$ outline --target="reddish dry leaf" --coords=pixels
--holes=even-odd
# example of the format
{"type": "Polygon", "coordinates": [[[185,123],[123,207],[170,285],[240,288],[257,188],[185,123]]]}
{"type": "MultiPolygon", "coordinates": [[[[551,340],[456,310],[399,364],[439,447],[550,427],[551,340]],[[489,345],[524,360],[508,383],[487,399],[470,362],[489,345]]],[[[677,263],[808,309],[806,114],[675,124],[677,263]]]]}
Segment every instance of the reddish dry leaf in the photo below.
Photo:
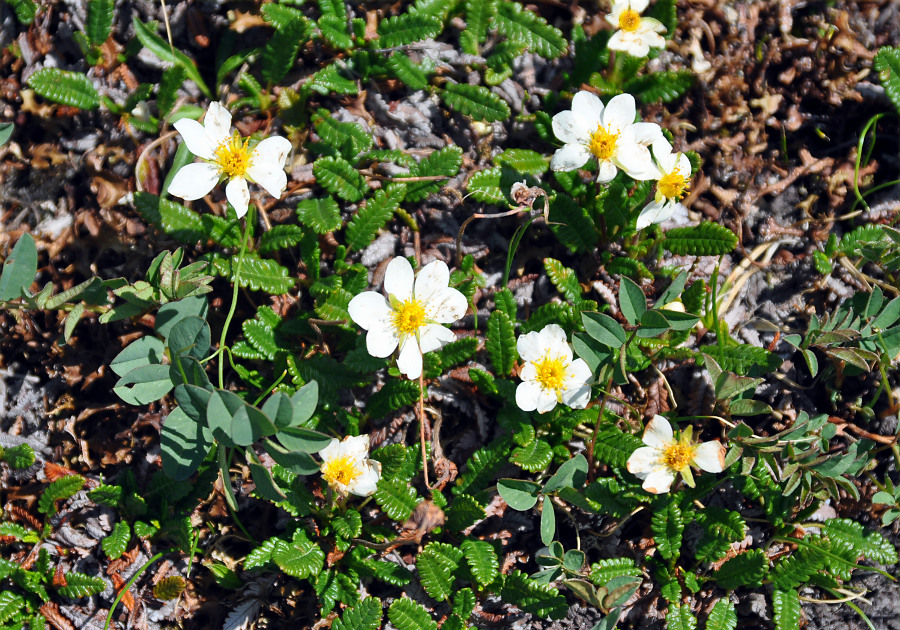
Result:
{"type": "Polygon", "coordinates": [[[61,563],[56,568],[52,582],[54,587],[59,588],[67,586],[67,583],[61,563]]]}
{"type": "Polygon", "coordinates": [[[75,630],[75,627],[70,620],[63,615],[60,610],[59,605],[54,602],[46,602],[39,609],[41,613],[55,630],[75,630]]]}
{"type": "MultiPolygon", "coordinates": [[[[128,582],[117,573],[110,574],[116,596],[121,592],[128,582]]],[[[135,605],[135,599],[129,590],[124,595],[121,601],[129,612],[132,611],[135,605]]]]}

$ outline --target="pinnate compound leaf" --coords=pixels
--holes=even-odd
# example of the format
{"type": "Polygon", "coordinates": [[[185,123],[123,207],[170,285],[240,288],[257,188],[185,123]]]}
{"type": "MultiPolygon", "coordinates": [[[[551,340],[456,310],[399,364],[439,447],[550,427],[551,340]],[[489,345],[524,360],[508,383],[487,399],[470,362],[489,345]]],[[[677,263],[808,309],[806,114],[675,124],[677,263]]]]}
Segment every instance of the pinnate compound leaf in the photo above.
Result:
{"type": "Polygon", "coordinates": [[[667,232],[662,243],[663,247],[672,253],[678,255],[717,256],[729,253],[737,246],[737,237],[732,231],[725,227],[705,220],[700,225],[672,229],[667,232]]]}
{"type": "Polygon", "coordinates": [[[537,439],[525,446],[515,448],[509,460],[524,470],[531,472],[535,472],[546,469],[553,459],[553,452],[551,446],[545,440],[537,439]]]}
{"type": "Polygon", "coordinates": [[[402,407],[414,404],[419,398],[419,389],[417,381],[393,379],[389,381],[377,392],[371,397],[367,405],[369,416],[374,419],[381,418],[402,407]]]}
{"type": "Polygon", "coordinates": [[[716,602],[709,614],[706,625],[706,630],[735,630],[737,626],[737,618],[734,606],[731,602],[723,598],[716,602]]]}
{"type": "Polygon", "coordinates": [[[511,447],[509,438],[504,437],[496,440],[472,454],[467,463],[467,468],[458,479],[457,483],[453,488],[453,492],[457,494],[464,493],[475,496],[492,482],[497,471],[507,463],[507,456],[511,447]]]}
{"type": "Polygon", "coordinates": [[[597,436],[595,447],[595,454],[598,459],[609,465],[617,467],[624,467],[633,452],[644,445],[641,439],[629,433],[625,433],[613,425],[604,425],[597,436]]]}
{"type": "Polygon", "coordinates": [[[581,289],[577,275],[572,269],[566,267],[558,260],[551,258],[544,259],[544,267],[550,278],[553,283],[559,291],[571,303],[576,304],[581,302],[581,289]]]}
{"type": "MultiPolygon", "coordinates": [[[[245,253],[240,272],[240,286],[246,286],[254,290],[261,290],[272,295],[281,295],[290,291],[295,284],[295,280],[288,275],[288,270],[273,260],[259,258],[253,253],[245,253]]],[[[218,275],[227,277],[233,284],[236,280],[234,271],[237,267],[238,255],[226,259],[216,254],[208,257],[213,269],[218,275]]]]}
{"type": "Polygon", "coordinates": [[[487,31],[491,21],[496,12],[498,0],[465,0],[465,9],[466,31],[470,32],[473,39],[478,43],[485,43],[487,36],[487,31]]]}
{"type": "Polygon", "coordinates": [[[100,577],[96,577],[74,572],[64,574],[66,585],[58,589],[60,594],[66,597],[77,598],[85,597],[99,593],[105,590],[107,586],[106,581],[100,577]]]}
{"type": "Polygon", "coordinates": [[[532,51],[542,57],[551,59],[564,55],[568,47],[567,41],[560,30],[548,24],[541,16],[523,7],[517,2],[502,0],[497,7],[497,12],[494,18],[497,29],[511,40],[527,47],[532,51]]]}
{"type": "Polygon", "coordinates": [[[390,48],[409,45],[415,42],[435,37],[443,30],[443,22],[436,17],[421,13],[407,13],[383,20],[378,27],[379,38],[378,45],[384,48],[390,48]]]}
{"type": "Polygon", "coordinates": [[[485,345],[494,366],[499,374],[507,375],[511,373],[517,357],[516,343],[514,325],[506,313],[500,310],[494,310],[488,320],[485,345]]]}
{"type": "Polygon", "coordinates": [[[314,162],[313,171],[317,181],[329,192],[338,196],[347,201],[354,202],[360,201],[368,189],[365,181],[358,171],[348,162],[342,158],[332,157],[322,157],[314,162]]]}
{"type": "Polygon", "coordinates": [[[851,547],[857,556],[886,565],[896,564],[898,560],[897,550],[891,542],[878,532],[866,530],[861,524],[849,519],[841,519],[833,518],[826,521],[824,532],[832,541],[839,541],[851,547]]]}
{"type": "Polygon", "coordinates": [[[21,613],[22,609],[24,609],[26,604],[25,599],[20,595],[9,590],[0,591],[0,623],[5,623],[21,613]]]}
{"type": "Polygon", "coordinates": [[[601,560],[591,565],[589,576],[590,581],[597,586],[604,586],[612,580],[621,577],[641,577],[641,571],[630,558],[611,558],[601,560]]]}
{"type": "Polygon", "coordinates": [[[353,45],[353,39],[347,31],[347,24],[346,19],[342,19],[333,15],[323,15],[317,20],[317,25],[324,38],[334,47],[338,49],[350,49],[353,45]]]}
{"type": "Polygon", "coordinates": [[[265,81],[274,83],[281,81],[293,66],[298,52],[310,33],[310,23],[301,12],[293,8],[272,3],[264,5],[262,13],[265,18],[276,27],[274,33],[267,39],[262,55],[262,77],[265,81]]]}
{"type": "Polygon", "coordinates": [[[347,249],[359,250],[365,248],[372,243],[377,233],[388,221],[393,215],[406,195],[406,185],[401,183],[391,183],[387,187],[376,192],[356,214],[350,221],[346,228],[347,249]]]}
{"type": "Polygon", "coordinates": [[[874,68],[879,74],[879,78],[896,110],[900,111],[900,49],[891,47],[882,47],[875,56],[874,61],[874,68]]]}
{"type": "Polygon", "coordinates": [[[342,224],[339,206],[331,196],[318,199],[307,199],[299,202],[296,209],[298,220],[303,224],[311,228],[320,234],[325,234],[339,228],[342,224]]]}
{"type": "Polygon", "coordinates": [[[125,521],[120,520],[115,525],[112,532],[100,542],[104,552],[110,560],[116,559],[122,556],[126,549],[131,536],[131,530],[129,524],[125,521]]]}
{"type": "Polygon", "coordinates": [[[459,533],[481,520],[485,519],[486,513],[484,507],[473,497],[467,494],[459,494],[453,501],[450,506],[445,512],[446,516],[446,527],[451,531],[459,533]]]}
{"type": "Polygon", "coordinates": [[[27,442],[16,446],[5,449],[0,456],[0,460],[4,461],[14,470],[22,470],[28,468],[34,464],[36,457],[33,449],[27,442]]]}
{"type": "Polygon", "coordinates": [[[424,90],[428,85],[428,73],[430,70],[430,66],[418,65],[411,60],[408,55],[401,51],[395,51],[388,60],[387,64],[397,77],[408,87],[413,90],[424,90]]]}
{"type": "Polygon", "coordinates": [[[801,613],[800,601],[798,592],[794,589],[782,590],[776,588],[772,594],[772,600],[775,626],[777,630],[791,630],[799,628],[801,613]]]}
{"type": "Polygon", "coordinates": [[[439,95],[450,108],[464,115],[470,116],[474,119],[490,122],[507,120],[511,114],[509,107],[504,100],[483,86],[463,84],[447,84],[439,95]]]}
{"type": "Polygon", "coordinates": [[[347,609],[339,620],[335,620],[332,626],[332,630],[377,630],[381,627],[381,623],[383,614],[382,609],[382,603],[380,599],[370,596],[360,601],[351,608],[347,609]]]}
{"type": "Polygon", "coordinates": [[[208,239],[207,233],[202,229],[203,222],[199,214],[176,202],[143,192],[134,192],[134,199],[135,208],[146,221],[156,226],[170,236],[184,243],[192,244],[208,239]]]}
{"type": "Polygon", "coordinates": [[[429,612],[421,605],[404,596],[392,602],[388,612],[388,617],[391,623],[399,630],[437,630],[437,623],[433,621],[429,612]]]}
{"type": "Polygon", "coordinates": [[[504,578],[500,594],[504,601],[511,603],[525,611],[538,616],[553,619],[561,619],[565,617],[568,609],[565,597],[560,594],[552,585],[539,583],[529,578],[519,570],[514,570],[504,578]]]}
{"type": "Polygon", "coordinates": [[[659,553],[666,560],[677,558],[680,554],[683,533],[685,526],[681,511],[676,502],[672,501],[663,509],[656,510],[651,519],[651,526],[659,553]]]}
{"type": "Polygon", "coordinates": [[[96,109],[100,103],[100,96],[93,84],[87,76],[78,72],[61,70],[57,68],[44,68],[32,74],[28,79],[28,85],[34,89],[36,93],[54,102],[85,110],[96,109]]]}
{"type": "Polygon", "coordinates": [[[463,541],[461,546],[467,562],[472,572],[480,586],[486,586],[492,583],[499,574],[499,561],[496,550],[489,542],[472,538],[468,538],[463,541]]]}

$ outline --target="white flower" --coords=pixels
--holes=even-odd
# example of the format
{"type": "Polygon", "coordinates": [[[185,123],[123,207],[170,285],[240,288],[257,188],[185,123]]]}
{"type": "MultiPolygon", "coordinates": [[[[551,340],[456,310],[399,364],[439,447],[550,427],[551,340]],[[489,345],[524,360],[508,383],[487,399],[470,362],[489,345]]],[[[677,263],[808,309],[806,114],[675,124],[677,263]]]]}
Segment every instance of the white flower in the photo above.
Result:
{"type": "Polygon", "coordinates": [[[323,459],[321,470],[324,479],[340,496],[345,496],[349,493],[361,496],[369,496],[374,493],[381,474],[381,463],[368,458],[369,450],[369,435],[352,437],[348,436],[341,441],[334,439],[317,454],[323,459]]]}
{"type": "Polygon", "coordinates": [[[174,127],[181,135],[189,150],[204,161],[186,165],[178,171],[170,184],[168,193],[186,200],[199,199],[209,193],[222,178],[227,178],[226,197],[234,208],[238,217],[245,216],[250,201],[248,181],[257,183],[273,196],[279,198],[288,184],[284,168],[286,159],[292,147],[287,139],[277,136],[266,138],[253,147],[249,147],[249,140],[241,137],[237,131],[231,132],[231,115],[222,104],[213,101],[208,109],[203,125],[192,119],[181,119],[174,123],[174,127]]]}
{"type": "Polygon", "coordinates": [[[442,325],[454,322],[464,315],[468,307],[465,296],[459,291],[449,287],[450,274],[447,265],[441,261],[432,262],[421,269],[415,276],[411,265],[404,257],[397,257],[388,264],[383,285],[388,297],[369,290],[356,296],[349,303],[348,310],[353,321],[367,331],[366,341],[368,353],[375,357],[388,357],[399,345],[398,369],[410,379],[418,378],[422,371],[422,353],[433,351],[456,339],[454,333],[442,325]]]}
{"type": "Polygon", "coordinates": [[[613,180],[619,167],[636,180],[655,179],[656,171],[648,146],[663,135],[660,128],[656,123],[635,123],[636,108],[634,98],[629,94],[621,94],[613,97],[605,107],[600,99],[591,92],[580,91],[573,98],[571,110],[557,113],[551,123],[555,134],[565,145],[556,151],[551,161],[551,169],[558,171],[567,171],[582,167],[592,156],[597,159],[599,166],[597,181],[604,183],[613,180]]]}
{"type": "Polygon", "coordinates": [[[609,41],[608,45],[609,49],[624,52],[635,57],[644,57],[648,55],[650,48],[665,48],[665,41],[661,34],[666,32],[665,26],[658,20],[640,15],[646,8],[649,0],[615,0],[611,13],[606,18],[612,25],[618,28],[609,41]]]}
{"type": "Polygon", "coordinates": [[[522,381],[516,389],[516,403],[525,412],[537,410],[542,413],[550,411],[560,402],[572,408],[579,409],[585,408],[590,398],[590,382],[592,373],[586,362],[580,358],[573,360],[573,353],[563,329],[556,324],[549,324],[539,332],[531,332],[519,337],[517,341],[517,351],[525,363],[519,374],[522,381]]]}
{"type": "Polygon", "coordinates": [[[687,486],[694,487],[691,466],[713,473],[723,472],[725,460],[725,447],[718,440],[701,443],[691,443],[692,426],[686,427],[679,440],[674,440],[673,431],[669,423],[663,416],[655,415],[647,425],[642,440],[647,446],[639,448],[628,459],[627,470],[643,480],[643,487],[646,491],[656,494],[668,492],[676,476],[680,472],[687,486]]]}
{"type": "Polygon", "coordinates": [[[645,206],[638,218],[636,228],[641,229],[653,224],[661,223],[669,219],[681,205],[680,201],[686,194],[690,187],[691,167],[690,161],[684,153],[673,153],[672,147],[665,138],[660,138],[653,142],[652,147],[657,166],[658,174],[657,190],[654,201],[645,206]]]}

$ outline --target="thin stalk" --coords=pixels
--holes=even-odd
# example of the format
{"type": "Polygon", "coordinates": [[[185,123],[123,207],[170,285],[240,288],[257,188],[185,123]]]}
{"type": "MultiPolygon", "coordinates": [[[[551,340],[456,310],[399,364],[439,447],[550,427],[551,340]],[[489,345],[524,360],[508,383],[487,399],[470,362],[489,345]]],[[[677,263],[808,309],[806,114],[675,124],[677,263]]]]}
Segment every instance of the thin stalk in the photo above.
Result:
{"type": "Polygon", "coordinates": [[[150,566],[164,555],[176,550],[170,549],[158,553],[150,558],[126,583],[117,596],[109,610],[103,630],[108,630],[111,623],[114,612],[117,606],[134,583],[150,566]]]}
{"type": "Polygon", "coordinates": [[[428,468],[427,451],[425,441],[425,421],[424,398],[424,365],[423,370],[419,376],[419,393],[418,408],[420,431],[420,442],[423,467],[423,477],[426,488],[431,488],[428,475],[428,468]]]}
{"type": "MultiPolygon", "coordinates": [[[[242,237],[241,246],[237,264],[234,275],[234,286],[232,299],[229,311],[222,329],[219,346],[219,351],[226,346],[227,334],[233,317],[235,313],[240,284],[240,274],[246,250],[247,242],[249,231],[249,221],[246,221],[242,237]]],[[[218,381],[220,389],[224,389],[224,361],[218,360],[218,381]]]]}

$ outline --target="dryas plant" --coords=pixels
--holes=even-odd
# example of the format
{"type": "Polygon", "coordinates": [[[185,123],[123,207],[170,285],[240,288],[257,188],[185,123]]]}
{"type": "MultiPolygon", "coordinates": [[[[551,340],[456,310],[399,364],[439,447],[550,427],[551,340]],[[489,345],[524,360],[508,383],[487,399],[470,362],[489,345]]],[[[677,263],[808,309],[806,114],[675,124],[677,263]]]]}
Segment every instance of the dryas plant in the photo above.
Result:
{"type": "MultiPolygon", "coordinates": [[[[242,48],[239,37],[222,37],[213,68],[202,68],[160,35],[157,25],[133,19],[128,35],[112,33],[114,2],[90,0],[84,32],[76,37],[90,66],[98,63],[108,36],[136,37],[125,58],[145,48],[168,64],[157,84],[143,83],[120,104],[100,95],[89,72],[47,68],[30,76],[29,87],[48,100],[86,110],[101,108],[147,134],[205,111],[176,102],[187,81],[212,102],[219,96],[233,114],[279,119],[295,150],[313,163],[314,187],[291,198],[289,218],[271,226],[266,212],[285,199],[214,211],[173,201],[168,191],[175,174],[194,160],[184,144],[177,149],[161,189],[134,193],[134,209],[166,237],[202,252],[186,266],[186,249],[160,252],[141,281],[91,279],[55,296],[50,285],[32,295],[39,255],[31,236],[20,237],[0,275],[0,300],[6,309],[66,309],[65,340],[86,311],[97,312],[103,324],[153,314],[155,332],[132,342],[112,362],[118,396],[133,406],[175,400],[161,430],[162,471],[143,498],[128,475],[92,490],[90,499],[116,508],[122,516],[102,548],[113,559],[134,538],[173,538],[185,554],[197,545],[187,516],[218,479],[241,528],[231,469],[248,470],[257,497],[292,515],[287,529],[263,540],[245,558],[241,572],[280,572],[315,592],[321,616],[340,609],[337,628],[376,628],[385,617],[399,629],[463,628],[492,595],[541,617],[563,618],[574,596],[606,613],[600,628],[614,628],[622,608],[646,580],[669,603],[668,628],[697,627],[690,599],[699,593],[768,587],[776,628],[798,627],[801,588],[813,585],[840,599],[861,560],[894,564],[898,554],[883,537],[848,519],[812,520],[825,500],[859,492],[854,479],[877,466],[876,454],[897,447],[839,436],[826,414],[798,412],[784,431],[758,436],[742,418],[785,415],[752,395],[783,360],[775,352],[735,340],[719,314],[722,287],[716,271],[708,282],[690,271],[661,265],[661,254],[721,257],[733,251],[738,237],[711,221],[665,231],[657,226],[679,209],[700,159],[674,150],[670,132],[634,118],[647,103],[677,100],[693,83],[690,72],[643,70],[676,26],[674,1],[630,2],[615,2],[610,15],[620,34],[603,29],[589,38],[578,24],[567,34],[518,2],[503,0],[418,0],[371,28],[343,2],[264,4],[259,13],[271,33],[264,47],[242,48]],[[503,148],[465,182],[469,197],[517,224],[501,287],[485,296],[486,279],[471,256],[461,256],[440,287],[460,293],[473,313],[488,308],[467,337],[442,327],[441,344],[417,342],[416,371],[399,335],[397,365],[383,342],[375,352],[354,323],[353,299],[377,291],[359,257],[385,228],[418,232],[421,204],[461,171],[465,154],[451,143],[426,155],[378,146],[369,128],[329,110],[335,99],[390,81],[406,92],[423,92],[479,134],[512,120],[512,108],[499,89],[525,50],[549,61],[573,54],[559,89],[547,94],[537,114],[516,116],[515,123],[532,125],[543,145],[503,148]],[[500,428],[495,438],[457,463],[446,458],[439,428],[445,421],[431,394],[462,384],[500,428]],[[504,547],[475,534],[497,492],[510,509],[532,514],[542,543],[529,570],[503,570],[504,547]],[[674,394],[666,391],[668,418],[652,413],[643,384],[656,377],[665,391],[670,363],[700,366],[708,377],[714,409],[703,417],[679,417],[674,394]],[[558,296],[529,310],[508,285],[517,249],[527,232],[555,235],[561,246],[540,262],[558,296]],[[577,524],[589,513],[611,534],[634,524],[654,539],[649,557],[590,557],[577,524]],[[404,413],[415,408],[422,442],[361,446],[377,421],[404,413]],[[400,588],[416,579],[437,611],[400,596],[385,611],[378,597],[360,598],[360,583],[400,588]],[[571,261],[594,255],[615,280],[589,292],[590,279],[571,261]],[[722,457],[693,479],[694,431],[722,457]],[[418,51],[432,37],[456,45],[464,54],[438,63],[418,51]],[[226,318],[215,316],[206,297],[218,283],[231,291],[226,318]],[[393,560],[391,550],[416,544],[415,572],[393,560]],[[749,510],[761,513],[764,539],[747,542],[749,510]],[[665,423],[664,440],[641,441],[648,418],[665,423]],[[236,322],[239,303],[243,294],[254,298],[250,316],[236,322]],[[672,473],[666,485],[642,483],[660,467],[672,473]],[[328,61],[302,57],[324,48],[328,61]]],[[[826,321],[786,337],[815,376],[839,393],[843,382],[876,367],[882,383],[867,409],[888,398],[899,307],[878,288],[855,296],[826,321]]],[[[896,230],[869,226],[828,244],[816,261],[825,272],[836,256],[875,264],[895,288],[896,230]]],[[[39,556],[36,570],[6,567],[17,590],[0,594],[0,621],[35,623],[51,570],[49,556],[39,556]]],[[[414,337],[425,316],[390,278],[383,285],[392,313],[381,322],[414,337]]],[[[72,476],[51,483],[40,503],[48,514],[81,487],[72,476]]],[[[735,606],[723,596],[707,614],[706,628],[735,628],[735,606]]],[[[5,523],[0,531],[22,544],[47,535],[5,523]]],[[[23,24],[33,19],[37,4],[21,0],[11,3],[23,24]]],[[[888,477],[879,500],[897,506],[897,491],[888,477]]],[[[216,567],[220,584],[241,585],[241,575],[216,567]]],[[[16,466],[27,454],[6,450],[0,458],[16,466]]],[[[260,130],[244,142],[266,141],[260,130]]]]}

